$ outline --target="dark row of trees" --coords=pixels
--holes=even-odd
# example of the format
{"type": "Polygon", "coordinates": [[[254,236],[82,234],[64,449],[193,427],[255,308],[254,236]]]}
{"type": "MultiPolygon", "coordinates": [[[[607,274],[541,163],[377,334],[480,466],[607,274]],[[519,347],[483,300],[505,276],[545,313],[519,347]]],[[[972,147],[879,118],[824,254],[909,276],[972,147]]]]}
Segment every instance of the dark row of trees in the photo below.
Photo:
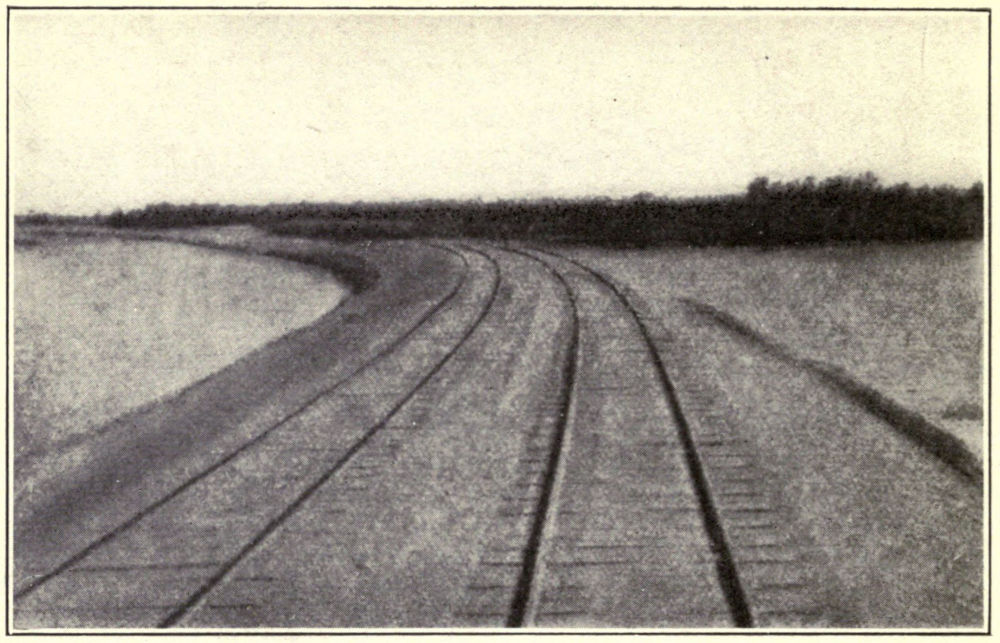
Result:
{"type": "Polygon", "coordinates": [[[785,183],[759,178],[751,182],[743,195],[674,199],[644,193],[625,199],[602,198],[475,201],[440,200],[384,203],[300,203],[251,206],[153,204],[138,210],[112,213],[103,222],[116,227],[166,227],[242,223],[259,224],[279,233],[350,238],[440,236],[463,236],[509,239],[542,239],[624,246],[671,244],[718,245],[766,245],[863,240],[900,241],[983,238],[983,188],[980,182],[965,190],[947,186],[914,188],[906,184],[884,186],[870,173],[854,177],[839,176],[816,182],[813,178],[785,183]]]}
{"type": "Polygon", "coordinates": [[[15,222],[19,224],[44,225],[63,225],[70,224],[77,225],[98,224],[107,222],[107,217],[100,215],[89,216],[83,215],[63,215],[35,212],[33,210],[26,214],[15,215],[15,222]]]}

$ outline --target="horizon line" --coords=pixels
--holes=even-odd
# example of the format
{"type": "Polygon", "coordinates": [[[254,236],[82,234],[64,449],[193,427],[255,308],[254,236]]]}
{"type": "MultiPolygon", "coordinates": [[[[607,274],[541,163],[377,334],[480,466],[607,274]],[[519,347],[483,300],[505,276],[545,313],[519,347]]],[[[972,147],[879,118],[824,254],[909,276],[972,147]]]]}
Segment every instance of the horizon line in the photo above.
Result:
{"type": "MultiPolygon", "coordinates": [[[[299,204],[314,205],[358,206],[431,204],[452,203],[472,203],[491,204],[507,202],[524,203],[535,203],[548,201],[569,202],[646,200],[686,201],[702,199],[714,199],[744,196],[748,190],[749,184],[738,192],[719,192],[677,196],[645,190],[617,197],[604,194],[594,194],[567,196],[500,196],[488,199],[480,196],[454,197],[413,197],[407,198],[336,200],[315,200],[307,199],[270,201],[266,202],[178,201],[161,200],[148,202],[141,206],[126,208],[119,206],[106,210],[100,209],[88,214],[44,211],[34,209],[8,214],[14,217],[43,216],[91,218],[120,213],[140,212],[149,207],[163,204],[178,207],[206,206],[248,208],[261,208],[299,204]]],[[[948,183],[929,183],[915,184],[905,181],[890,183],[881,183],[876,175],[869,171],[855,174],[842,174],[819,178],[810,176],[789,180],[774,180],[762,175],[755,178],[750,184],[765,178],[770,186],[800,185],[811,180],[816,188],[829,179],[864,179],[870,174],[878,188],[907,187],[911,190],[945,188],[964,191],[985,185],[982,179],[976,180],[964,187],[948,183]]]]}

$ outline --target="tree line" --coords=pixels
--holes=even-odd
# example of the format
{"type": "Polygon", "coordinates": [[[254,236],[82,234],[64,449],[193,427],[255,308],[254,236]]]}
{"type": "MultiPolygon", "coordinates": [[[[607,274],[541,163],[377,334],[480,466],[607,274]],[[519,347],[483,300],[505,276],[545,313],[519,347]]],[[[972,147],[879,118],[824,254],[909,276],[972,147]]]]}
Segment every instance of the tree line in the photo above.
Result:
{"type": "Polygon", "coordinates": [[[158,203],[127,212],[119,211],[99,218],[100,223],[117,227],[168,227],[246,223],[262,226],[276,233],[348,239],[467,236],[494,239],[548,240],[630,247],[670,244],[703,245],[776,245],[866,240],[905,241],[983,238],[983,186],[979,182],[966,189],[944,186],[881,185],[875,175],[867,174],[775,183],[762,176],[752,181],[743,194],[690,198],[671,198],[645,193],[622,199],[598,198],[511,200],[427,200],[403,202],[307,202],[250,206],[158,203]]]}

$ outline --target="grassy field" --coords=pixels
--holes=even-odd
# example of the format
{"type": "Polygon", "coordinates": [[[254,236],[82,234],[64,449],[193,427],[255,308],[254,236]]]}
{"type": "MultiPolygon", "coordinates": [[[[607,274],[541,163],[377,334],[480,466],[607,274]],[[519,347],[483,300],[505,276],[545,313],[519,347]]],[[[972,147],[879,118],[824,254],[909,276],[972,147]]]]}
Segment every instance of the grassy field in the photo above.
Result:
{"type": "Polygon", "coordinates": [[[305,324],[336,305],[346,291],[324,271],[268,258],[253,258],[175,244],[57,237],[33,237],[17,246],[14,258],[14,402],[15,452],[25,465],[84,437],[97,426],[128,409],[170,393],[225,366],[261,344],[305,324]]]}
{"type": "Polygon", "coordinates": [[[629,283],[653,302],[672,297],[688,297],[726,311],[806,357],[833,364],[957,435],[977,454],[982,455],[983,420],[982,389],[983,243],[974,241],[909,244],[872,243],[773,249],[673,248],[617,251],[577,248],[571,254],[629,283]]]}

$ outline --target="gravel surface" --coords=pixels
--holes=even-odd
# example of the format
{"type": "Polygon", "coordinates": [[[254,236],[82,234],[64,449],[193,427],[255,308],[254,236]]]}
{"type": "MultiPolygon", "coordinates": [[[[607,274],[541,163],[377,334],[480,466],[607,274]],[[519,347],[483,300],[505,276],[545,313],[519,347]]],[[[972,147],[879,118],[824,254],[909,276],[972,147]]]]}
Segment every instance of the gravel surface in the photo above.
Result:
{"type": "MultiPolygon", "coordinates": [[[[982,623],[983,499],[982,489],[890,427],[840,395],[819,384],[815,375],[746,345],[721,328],[675,304],[651,304],[652,317],[661,320],[673,338],[664,347],[664,353],[696,432],[727,433],[742,440],[746,472],[757,471],[759,493],[770,496],[757,518],[775,522],[800,544],[793,548],[772,539],[764,549],[743,548],[736,515],[728,516],[723,502],[720,513],[732,533],[737,562],[751,596],[764,585],[803,583],[804,572],[814,579],[787,596],[762,594],[758,620],[761,625],[784,625],[809,616],[829,626],[858,627],[978,626],[982,623]],[[783,579],[771,576],[782,559],[791,563],[783,579]],[[788,612],[811,593],[818,599],[802,607],[801,615],[788,612]]],[[[702,448],[717,498],[726,495],[725,471],[712,471],[712,449],[702,448]]]]}
{"type": "Polygon", "coordinates": [[[976,454],[983,454],[982,348],[983,344],[983,246],[981,242],[943,242],[899,245],[877,243],[767,250],[740,248],[674,248],[616,251],[576,248],[569,253],[636,286],[653,302],[683,296],[704,302],[729,313],[801,355],[844,368],[849,374],[956,435],[976,454]]]}

